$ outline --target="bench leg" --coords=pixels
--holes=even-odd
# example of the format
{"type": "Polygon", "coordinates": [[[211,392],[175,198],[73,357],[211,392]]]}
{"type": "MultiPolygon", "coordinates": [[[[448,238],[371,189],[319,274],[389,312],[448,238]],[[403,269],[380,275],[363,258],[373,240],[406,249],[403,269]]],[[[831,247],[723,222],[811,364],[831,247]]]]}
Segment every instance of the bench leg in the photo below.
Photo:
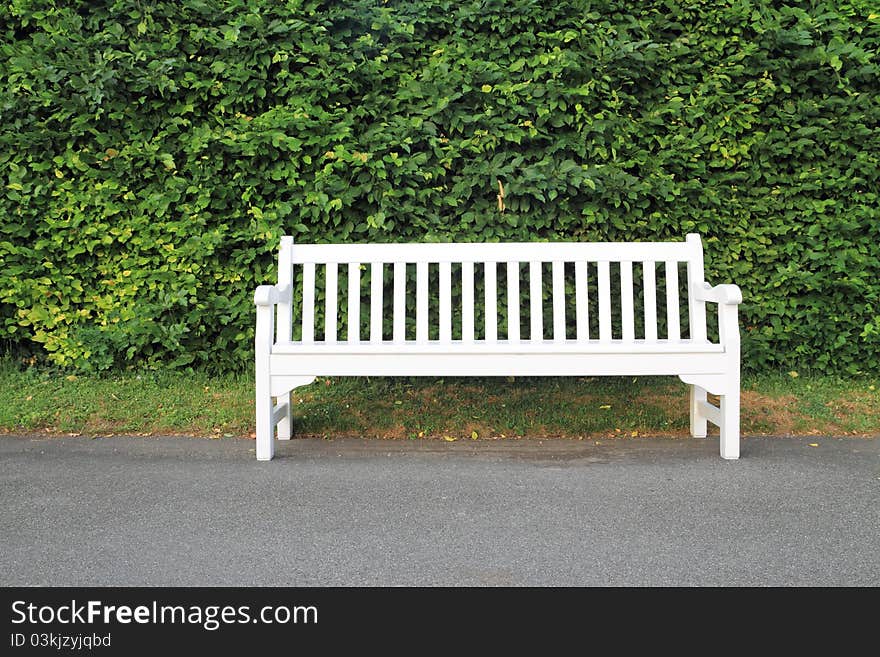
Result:
{"type": "Polygon", "coordinates": [[[707,420],[699,411],[699,402],[703,402],[707,401],[707,390],[696,385],[690,385],[690,432],[692,437],[699,438],[705,438],[707,435],[707,420]]]}
{"type": "Polygon", "coordinates": [[[738,388],[733,391],[721,396],[720,405],[721,422],[720,429],[720,453],[722,458],[731,460],[740,458],[740,392],[738,388]]]}
{"type": "Polygon", "coordinates": [[[293,426],[292,401],[292,394],[289,392],[278,397],[278,403],[286,406],[278,422],[277,429],[277,438],[280,440],[291,440],[293,426]]]}
{"type": "Polygon", "coordinates": [[[257,371],[256,400],[256,459],[262,461],[272,460],[274,453],[274,440],[273,404],[270,392],[270,384],[268,371],[264,373],[257,371]]]}

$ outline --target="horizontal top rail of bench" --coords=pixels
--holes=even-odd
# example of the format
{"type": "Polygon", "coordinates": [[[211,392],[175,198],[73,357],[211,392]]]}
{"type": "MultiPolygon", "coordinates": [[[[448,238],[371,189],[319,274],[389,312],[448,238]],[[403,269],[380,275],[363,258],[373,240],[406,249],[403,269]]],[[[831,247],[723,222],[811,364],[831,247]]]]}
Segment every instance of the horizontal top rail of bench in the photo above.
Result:
{"type": "Polygon", "coordinates": [[[415,263],[419,262],[442,263],[541,261],[587,261],[596,262],[686,260],[701,258],[702,248],[698,243],[684,242],[565,242],[495,243],[417,243],[369,244],[296,244],[292,250],[292,264],[333,264],[381,262],[386,263],[400,262],[415,263]]]}

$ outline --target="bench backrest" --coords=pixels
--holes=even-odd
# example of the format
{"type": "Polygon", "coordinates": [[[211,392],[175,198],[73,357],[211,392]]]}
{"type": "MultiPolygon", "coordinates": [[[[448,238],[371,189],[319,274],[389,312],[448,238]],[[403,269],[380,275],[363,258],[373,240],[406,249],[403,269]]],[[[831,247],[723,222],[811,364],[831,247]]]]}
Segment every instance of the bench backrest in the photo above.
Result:
{"type": "Polygon", "coordinates": [[[691,234],[683,242],[619,243],[435,243],[401,244],[294,244],[291,237],[283,237],[279,257],[279,284],[293,284],[295,302],[279,305],[278,341],[316,342],[426,342],[525,340],[655,340],[706,339],[706,305],[692,293],[704,281],[702,244],[699,235],[691,234]],[[682,321],[683,304],[688,310],[682,321]]]}

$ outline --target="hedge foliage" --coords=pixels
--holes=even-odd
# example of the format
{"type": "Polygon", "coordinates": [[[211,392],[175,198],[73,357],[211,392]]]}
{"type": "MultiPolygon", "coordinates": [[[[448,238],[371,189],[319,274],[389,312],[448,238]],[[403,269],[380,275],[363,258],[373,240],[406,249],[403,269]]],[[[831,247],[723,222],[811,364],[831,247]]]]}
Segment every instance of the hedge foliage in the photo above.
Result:
{"type": "Polygon", "coordinates": [[[789,2],[762,0],[409,0],[224,0],[65,2],[8,0],[0,9],[0,340],[42,353],[58,365],[97,370],[126,364],[241,368],[251,361],[254,287],[274,279],[273,254],[281,234],[312,242],[680,239],[689,231],[703,234],[712,282],[736,281],[743,288],[744,364],[751,369],[808,367],[825,372],[880,371],[880,65],[880,10],[875,0],[789,2]],[[498,180],[506,186],[505,211],[497,204],[498,180]]]}

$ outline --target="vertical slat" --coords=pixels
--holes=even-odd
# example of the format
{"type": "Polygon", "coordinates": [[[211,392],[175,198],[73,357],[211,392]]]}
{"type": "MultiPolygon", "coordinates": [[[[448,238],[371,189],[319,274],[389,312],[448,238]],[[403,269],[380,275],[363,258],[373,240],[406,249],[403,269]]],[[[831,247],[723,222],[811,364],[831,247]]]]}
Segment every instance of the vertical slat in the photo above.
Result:
{"type": "Polygon", "coordinates": [[[302,340],[305,344],[314,342],[314,310],[315,288],[315,263],[304,263],[303,268],[303,296],[302,319],[302,340]]]}
{"type": "Polygon", "coordinates": [[[451,304],[451,262],[440,262],[439,268],[439,340],[445,342],[451,342],[452,337],[451,304]]]}
{"type": "Polygon", "coordinates": [[[485,340],[488,342],[497,342],[497,268],[495,262],[485,262],[484,267],[485,291],[485,340]]]}
{"type": "Polygon", "coordinates": [[[689,337],[695,341],[703,341],[707,340],[706,321],[706,311],[705,302],[697,299],[694,293],[704,284],[704,263],[702,241],[699,234],[688,234],[686,239],[691,251],[687,261],[687,278],[689,321],[689,337]]]}
{"type": "Polygon", "coordinates": [[[370,341],[373,343],[380,343],[382,339],[383,289],[383,263],[374,261],[371,265],[371,282],[370,305],[371,320],[370,323],[370,341]]]}
{"type": "Polygon", "coordinates": [[[464,262],[462,265],[462,339],[465,343],[474,341],[474,262],[464,262]]]}
{"type": "Polygon", "coordinates": [[[406,263],[400,262],[395,262],[393,274],[394,278],[393,319],[393,340],[397,343],[401,343],[405,341],[405,294],[406,272],[406,263]]]}
{"type": "Polygon", "coordinates": [[[337,282],[337,272],[338,264],[329,262],[326,266],[325,314],[325,341],[329,343],[335,343],[337,340],[337,301],[338,297],[337,282]]]}
{"type": "Polygon", "coordinates": [[[699,300],[695,298],[694,290],[698,284],[692,284],[690,281],[697,279],[691,272],[692,265],[688,262],[688,295],[687,299],[689,314],[690,339],[700,342],[707,340],[706,313],[705,302],[699,300]]]}
{"type": "Polygon", "coordinates": [[[694,293],[695,288],[702,283],[702,266],[697,270],[701,273],[697,274],[693,271],[698,267],[689,261],[688,266],[688,301],[690,336],[691,340],[703,342],[707,339],[705,302],[697,300],[694,293]]]}
{"type": "Polygon", "coordinates": [[[428,339],[428,314],[429,310],[428,295],[428,262],[417,262],[417,286],[416,293],[417,297],[416,312],[416,341],[425,343],[428,339]]]}
{"type": "Polygon", "coordinates": [[[598,264],[599,304],[599,324],[600,334],[599,339],[602,341],[607,341],[611,339],[611,315],[610,292],[610,262],[601,260],[598,264]]]}
{"type": "Polygon", "coordinates": [[[665,261],[666,285],[667,309],[668,339],[676,341],[680,340],[680,325],[678,279],[678,263],[675,261],[665,261]]]}
{"type": "Polygon", "coordinates": [[[349,274],[348,279],[348,343],[360,342],[360,263],[350,262],[348,265],[349,274]]]}
{"type": "Polygon", "coordinates": [[[291,286],[290,291],[279,301],[277,311],[276,334],[278,342],[287,342],[291,341],[292,325],[292,260],[293,238],[289,236],[282,236],[280,244],[278,266],[278,283],[279,287],[291,286]]]}
{"type": "Polygon", "coordinates": [[[643,261],[643,268],[644,308],[645,339],[649,341],[657,341],[657,336],[656,295],[656,286],[655,261],[643,261]]]}
{"type": "Polygon", "coordinates": [[[588,271],[586,262],[578,261],[575,265],[576,313],[577,337],[579,341],[589,340],[589,319],[588,296],[588,271]]]}
{"type": "Polygon", "coordinates": [[[520,340],[520,312],[519,283],[519,262],[507,262],[508,323],[508,340],[512,342],[520,340]]]}
{"type": "Polygon", "coordinates": [[[564,263],[556,260],[552,265],[553,331],[553,337],[556,342],[563,342],[566,338],[565,307],[564,263]]]}
{"type": "Polygon", "coordinates": [[[543,340],[543,333],[542,263],[537,261],[531,261],[529,267],[530,295],[530,340],[543,340]]]}
{"type": "Polygon", "coordinates": [[[634,341],[634,312],[633,289],[633,266],[631,261],[621,261],[620,266],[621,294],[622,339],[625,341],[634,341]]]}

